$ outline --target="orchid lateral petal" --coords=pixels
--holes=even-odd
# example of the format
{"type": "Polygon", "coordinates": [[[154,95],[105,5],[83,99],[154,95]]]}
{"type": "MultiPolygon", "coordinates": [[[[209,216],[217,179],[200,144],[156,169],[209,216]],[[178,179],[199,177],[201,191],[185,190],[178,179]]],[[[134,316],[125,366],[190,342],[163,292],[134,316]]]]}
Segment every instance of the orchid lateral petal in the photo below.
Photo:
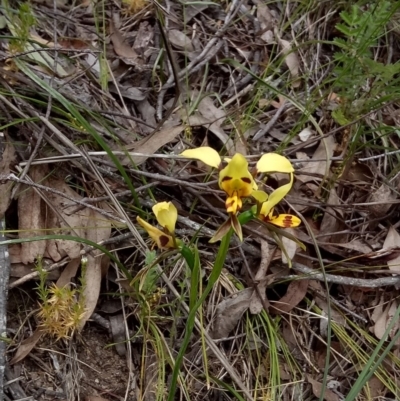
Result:
{"type": "Polygon", "coordinates": [[[269,215],[270,211],[285,197],[290,190],[293,184],[293,174],[291,174],[290,177],[290,182],[278,188],[271,193],[267,201],[263,203],[260,213],[264,217],[269,215]]]}
{"type": "Polygon", "coordinates": [[[231,222],[230,218],[224,222],[217,230],[213,237],[209,240],[209,243],[214,243],[219,241],[230,231],[231,227],[231,222]]]}
{"type": "Polygon", "coordinates": [[[261,190],[256,190],[252,192],[251,196],[259,203],[261,203],[266,202],[269,196],[267,193],[261,190]]]}
{"type": "Polygon", "coordinates": [[[256,167],[258,172],[269,173],[277,172],[284,173],[293,173],[294,169],[292,165],[289,160],[285,157],[275,153],[267,153],[262,156],[257,163],[256,167]]]}
{"type": "Polygon", "coordinates": [[[157,228],[153,226],[144,220],[137,216],[137,221],[149,235],[150,237],[156,244],[160,249],[164,249],[175,248],[173,237],[166,234],[157,228]]]}
{"type": "Polygon", "coordinates": [[[219,168],[221,162],[221,158],[217,151],[210,147],[201,147],[197,148],[191,149],[186,150],[179,155],[188,158],[199,160],[211,167],[219,168]]]}
{"type": "Polygon", "coordinates": [[[269,220],[269,223],[276,225],[276,226],[286,228],[297,227],[301,224],[301,220],[296,216],[288,214],[281,214],[269,220]]]}
{"type": "Polygon", "coordinates": [[[175,206],[172,202],[159,202],[152,207],[153,212],[158,222],[162,227],[167,229],[170,234],[174,234],[175,226],[177,220],[178,214],[177,210],[175,206]]]}

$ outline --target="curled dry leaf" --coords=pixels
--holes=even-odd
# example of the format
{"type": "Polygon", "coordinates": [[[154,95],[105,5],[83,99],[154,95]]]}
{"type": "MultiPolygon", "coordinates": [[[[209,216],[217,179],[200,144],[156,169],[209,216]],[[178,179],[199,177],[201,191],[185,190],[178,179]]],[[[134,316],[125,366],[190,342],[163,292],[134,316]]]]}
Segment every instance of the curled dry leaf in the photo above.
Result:
{"type": "Polygon", "coordinates": [[[11,359],[10,364],[15,364],[21,361],[30,353],[42,336],[43,335],[43,331],[42,330],[38,328],[33,334],[33,335],[29,337],[22,341],[18,347],[17,351],[13,358],[11,359]]]}
{"type": "Polygon", "coordinates": [[[303,142],[305,142],[310,139],[310,138],[315,136],[315,132],[308,127],[307,127],[301,131],[298,135],[300,140],[303,142]]]}
{"type": "Polygon", "coordinates": [[[122,35],[115,25],[111,18],[109,27],[110,33],[110,37],[113,44],[114,50],[117,55],[121,57],[123,61],[127,64],[132,64],[136,66],[137,64],[141,64],[141,60],[138,55],[130,45],[126,43],[122,35]]]}
{"type": "Polygon", "coordinates": [[[274,38],[273,30],[277,25],[278,21],[273,15],[273,14],[267,5],[263,4],[262,2],[258,2],[257,7],[257,19],[259,20],[261,27],[261,39],[268,43],[273,42],[274,38]]]}
{"type": "MultiPolygon", "coordinates": [[[[315,397],[320,397],[322,392],[322,384],[308,376],[307,378],[308,382],[312,385],[313,395],[314,393],[315,397]]],[[[324,400],[329,401],[340,401],[340,399],[339,395],[335,393],[327,387],[324,392],[324,400]]]]}
{"type": "Polygon", "coordinates": [[[179,30],[177,29],[172,29],[168,32],[168,36],[170,41],[173,46],[179,49],[184,50],[187,52],[191,52],[195,50],[191,40],[189,37],[179,30]]]}
{"type": "MultiPolygon", "coordinates": [[[[282,236],[282,244],[286,252],[282,252],[282,263],[286,264],[293,259],[295,255],[298,248],[298,244],[294,241],[284,236],[283,238],[282,236]]],[[[292,228],[288,228],[284,231],[294,236],[296,236],[296,231],[292,228]]]]}
{"type": "MultiPolygon", "coordinates": [[[[375,323],[373,327],[373,332],[378,339],[382,339],[387,328],[391,322],[398,306],[396,301],[391,302],[387,304],[382,301],[375,308],[371,318],[375,323]]],[[[389,334],[389,338],[392,338],[399,328],[400,324],[397,322],[394,326],[389,334]]]]}
{"type": "MultiPolygon", "coordinates": [[[[10,166],[14,163],[15,159],[15,151],[13,146],[11,142],[7,140],[5,147],[1,156],[0,167],[0,174],[4,175],[8,175],[11,171],[10,166]]],[[[12,182],[7,182],[0,185],[0,194],[1,192],[0,201],[0,219],[4,215],[10,203],[11,199],[11,192],[12,182]]],[[[4,136],[1,132],[0,136],[0,140],[4,141],[4,136]]],[[[4,145],[3,141],[2,145],[4,145]]]]}
{"type": "MultiPolygon", "coordinates": [[[[24,239],[33,238],[44,234],[43,230],[46,228],[45,207],[39,194],[36,190],[27,186],[22,186],[18,200],[19,239],[24,239]]],[[[25,242],[21,244],[21,262],[25,264],[33,263],[38,256],[40,257],[44,254],[46,247],[46,241],[41,240],[39,241],[25,242]]],[[[30,168],[30,176],[33,182],[38,183],[42,182],[48,171],[45,165],[37,165],[30,168]]]]}
{"type": "MultiPolygon", "coordinates": [[[[65,198],[50,191],[47,195],[50,206],[47,215],[47,229],[53,229],[55,233],[60,233],[66,235],[70,235],[82,238],[85,238],[85,232],[89,214],[89,209],[84,208],[76,211],[75,205],[65,206],[67,202],[65,198]]],[[[46,250],[53,260],[57,261],[67,255],[72,259],[80,258],[81,245],[79,242],[61,239],[49,240],[46,250]]],[[[50,177],[47,180],[46,184],[50,187],[69,196],[77,200],[82,200],[81,196],[71,188],[62,180],[50,177]]]]}
{"type": "Polygon", "coordinates": [[[120,314],[114,315],[109,316],[110,326],[112,334],[114,345],[115,343],[115,348],[117,352],[120,356],[126,356],[126,348],[125,344],[126,336],[125,321],[124,316],[121,312],[120,314]]]}
{"type": "Polygon", "coordinates": [[[282,313],[288,313],[302,301],[307,293],[308,288],[309,284],[309,280],[298,280],[296,281],[292,281],[289,285],[286,293],[279,301],[273,302],[273,312],[281,314],[282,313]]]}
{"type": "Polygon", "coordinates": [[[71,278],[75,277],[81,262],[80,258],[76,258],[76,259],[71,260],[64,269],[58,279],[56,283],[56,287],[62,288],[71,283],[71,278]]]}
{"type": "MultiPolygon", "coordinates": [[[[389,230],[383,245],[383,249],[398,248],[400,247],[400,236],[396,229],[392,226],[390,226],[389,230]]],[[[387,262],[387,264],[390,270],[398,272],[400,271],[400,255],[396,256],[387,262]]]]}
{"type": "Polygon", "coordinates": [[[275,28],[275,35],[285,57],[285,62],[290,72],[292,80],[292,85],[294,89],[300,86],[301,82],[299,78],[300,62],[296,52],[292,48],[290,42],[280,38],[278,34],[275,28]]]}
{"type": "MultiPolygon", "coordinates": [[[[180,133],[184,131],[185,127],[182,125],[179,126],[162,128],[161,130],[152,135],[147,141],[145,137],[145,139],[135,144],[134,151],[138,153],[142,153],[150,155],[158,151],[162,147],[167,144],[177,139],[180,133]]],[[[127,162],[131,163],[131,158],[136,165],[142,164],[144,162],[148,159],[148,156],[132,156],[123,160],[123,164],[127,163],[127,162]]]]}
{"type": "Polygon", "coordinates": [[[392,202],[396,200],[397,196],[391,189],[387,184],[383,183],[379,188],[371,193],[367,201],[369,203],[375,203],[375,204],[367,206],[367,209],[376,217],[381,217],[386,216],[389,210],[392,206],[392,202]]]}
{"type": "MultiPolygon", "coordinates": [[[[79,329],[83,328],[86,322],[92,314],[97,304],[100,292],[100,287],[102,275],[102,260],[105,256],[95,250],[87,255],[87,265],[84,274],[83,280],[84,284],[83,289],[83,295],[85,306],[85,313],[79,324],[79,329]]],[[[94,210],[90,210],[89,221],[86,231],[86,238],[93,242],[98,243],[109,238],[111,234],[111,222],[107,220],[100,214],[94,210]]]]}
{"type": "Polygon", "coordinates": [[[216,313],[213,323],[213,328],[211,332],[211,337],[215,339],[227,337],[229,334],[235,327],[243,315],[249,307],[254,289],[252,288],[248,288],[231,295],[226,298],[217,306],[216,313]]]}
{"type": "Polygon", "coordinates": [[[264,309],[264,305],[269,306],[269,303],[266,297],[266,290],[267,286],[273,279],[274,275],[270,275],[270,280],[268,280],[267,275],[268,268],[270,264],[274,254],[276,248],[269,245],[266,241],[262,240],[261,243],[261,260],[259,268],[254,279],[257,284],[258,291],[254,291],[251,300],[249,307],[250,313],[254,314],[258,314],[264,309]],[[259,298],[261,294],[262,299],[259,298]]]}
{"type": "Polygon", "coordinates": [[[210,96],[206,96],[199,102],[198,106],[198,110],[201,115],[207,119],[208,124],[204,123],[202,124],[212,132],[226,147],[230,155],[234,155],[235,151],[233,142],[221,127],[226,115],[225,111],[215,106],[210,96]]]}
{"type": "Polygon", "coordinates": [[[322,235],[323,233],[323,242],[329,242],[331,241],[336,243],[340,242],[344,242],[347,240],[347,236],[342,234],[336,234],[334,233],[342,230],[344,224],[340,221],[343,219],[343,209],[334,206],[341,206],[341,201],[336,191],[335,187],[332,187],[330,191],[329,197],[327,203],[333,206],[328,206],[322,220],[319,234],[322,235]]]}
{"type": "Polygon", "coordinates": [[[298,170],[298,174],[296,176],[297,180],[299,180],[304,183],[310,182],[315,180],[315,177],[307,174],[317,174],[324,175],[327,169],[330,168],[331,163],[331,159],[336,148],[336,142],[333,136],[330,136],[321,141],[314,154],[310,162],[305,163],[305,166],[298,170]],[[313,160],[317,160],[314,163],[313,160]]]}

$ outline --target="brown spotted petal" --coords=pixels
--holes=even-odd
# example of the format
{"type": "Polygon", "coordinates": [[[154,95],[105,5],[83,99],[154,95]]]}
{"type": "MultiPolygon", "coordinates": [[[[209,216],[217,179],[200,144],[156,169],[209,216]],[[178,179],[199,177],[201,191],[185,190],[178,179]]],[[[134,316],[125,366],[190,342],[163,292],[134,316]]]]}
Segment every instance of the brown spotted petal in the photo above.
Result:
{"type": "Polygon", "coordinates": [[[160,249],[168,249],[175,248],[174,240],[172,236],[165,234],[164,232],[153,226],[144,220],[137,216],[137,220],[140,225],[144,228],[151,238],[156,244],[160,249]]]}

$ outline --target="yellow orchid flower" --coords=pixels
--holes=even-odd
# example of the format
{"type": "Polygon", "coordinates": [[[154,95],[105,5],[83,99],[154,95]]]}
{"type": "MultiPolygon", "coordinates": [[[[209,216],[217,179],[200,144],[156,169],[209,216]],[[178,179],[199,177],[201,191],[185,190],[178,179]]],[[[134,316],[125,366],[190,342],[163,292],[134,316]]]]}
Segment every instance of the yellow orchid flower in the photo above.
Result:
{"type": "Polygon", "coordinates": [[[177,241],[174,235],[175,227],[178,215],[177,209],[172,202],[159,202],[152,207],[153,212],[156,218],[158,223],[162,226],[165,232],[162,231],[156,227],[153,226],[138,216],[137,219],[138,223],[144,228],[155,243],[161,249],[177,248],[177,241]]]}
{"type": "MultiPolygon", "coordinates": [[[[252,175],[251,174],[248,169],[248,163],[244,156],[238,153],[236,153],[231,159],[227,159],[228,163],[219,173],[219,187],[227,194],[226,207],[228,213],[236,214],[242,208],[242,198],[250,196],[253,190],[257,190],[257,186],[252,175]]],[[[182,156],[199,160],[208,165],[215,168],[219,168],[222,162],[221,158],[217,151],[210,147],[202,147],[188,150],[181,153],[182,156]]]]}
{"type": "Polygon", "coordinates": [[[175,206],[172,202],[159,202],[152,207],[153,212],[159,224],[164,228],[171,234],[173,234],[175,230],[175,225],[177,220],[178,214],[177,210],[175,206]]]}
{"type": "MultiPolygon", "coordinates": [[[[217,231],[216,235],[212,238],[211,242],[219,241],[226,234],[231,226],[242,241],[242,230],[236,216],[238,211],[240,211],[243,205],[242,198],[253,196],[262,207],[260,214],[266,218],[270,216],[274,206],[282,200],[290,190],[292,186],[294,169],[291,163],[286,157],[273,153],[264,154],[259,160],[256,165],[256,173],[266,173],[268,174],[276,172],[290,174],[290,182],[278,188],[269,195],[262,191],[259,191],[256,183],[248,168],[248,163],[243,155],[237,153],[230,159],[225,159],[227,166],[219,171],[219,186],[227,195],[225,206],[230,218],[217,231]]],[[[182,156],[199,160],[208,165],[215,168],[221,168],[222,161],[217,151],[209,147],[201,147],[181,152],[182,156]]],[[[278,220],[276,221],[283,225],[285,220],[278,220]]],[[[298,218],[294,216],[293,223],[298,218]]]]}
{"type": "Polygon", "coordinates": [[[137,221],[144,229],[149,235],[150,237],[154,242],[160,249],[165,249],[176,248],[175,244],[174,243],[174,238],[170,235],[167,234],[155,227],[150,224],[144,220],[137,216],[137,221]]]}
{"type": "Polygon", "coordinates": [[[238,153],[237,152],[228,163],[226,167],[219,172],[219,187],[227,193],[226,206],[227,212],[235,214],[242,208],[242,198],[250,196],[253,191],[258,189],[253,177],[248,169],[248,163],[244,156],[238,153]]]}

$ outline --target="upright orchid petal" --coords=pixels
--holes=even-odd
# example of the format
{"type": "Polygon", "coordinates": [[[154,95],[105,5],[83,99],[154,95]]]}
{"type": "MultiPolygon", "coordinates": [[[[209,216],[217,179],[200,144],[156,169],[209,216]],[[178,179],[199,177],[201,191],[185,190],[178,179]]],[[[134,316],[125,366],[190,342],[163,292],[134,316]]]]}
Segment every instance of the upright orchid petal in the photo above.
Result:
{"type": "Polygon", "coordinates": [[[250,196],[253,191],[257,189],[257,186],[251,174],[248,169],[248,163],[244,156],[238,153],[233,156],[233,157],[228,163],[226,167],[220,171],[219,178],[219,187],[224,190],[228,196],[226,203],[227,212],[234,214],[241,209],[242,205],[241,198],[250,196]]]}
{"type": "Polygon", "coordinates": [[[268,216],[273,208],[285,197],[290,190],[292,186],[293,182],[293,178],[291,175],[291,180],[289,183],[282,186],[273,191],[269,196],[268,200],[262,204],[261,210],[260,213],[262,216],[268,216]]]}
{"type": "Polygon", "coordinates": [[[172,236],[166,234],[157,228],[153,226],[144,220],[137,216],[137,221],[144,229],[145,230],[160,249],[166,249],[175,248],[174,240],[172,236]]]}
{"type": "Polygon", "coordinates": [[[267,153],[262,156],[257,163],[256,168],[258,172],[269,173],[277,172],[284,173],[293,173],[294,171],[293,167],[289,160],[285,157],[275,153],[267,153]]]}
{"type": "Polygon", "coordinates": [[[181,156],[194,159],[199,160],[211,167],[219,168],[221,162],[221,158],[217,151],[210,147],[198,147],[200,148],[190,149],[186,150],[180,154],[181,156]]]}
{"type": "Polygon", "coordinates": [[[155,204],[152,209],[156,218],[158,222],[162,227],[167,229],[170,234],[174,233],[176,221],[177,221],[178,213],[176,208],[172,202],[160,202],[155,204]]]}

